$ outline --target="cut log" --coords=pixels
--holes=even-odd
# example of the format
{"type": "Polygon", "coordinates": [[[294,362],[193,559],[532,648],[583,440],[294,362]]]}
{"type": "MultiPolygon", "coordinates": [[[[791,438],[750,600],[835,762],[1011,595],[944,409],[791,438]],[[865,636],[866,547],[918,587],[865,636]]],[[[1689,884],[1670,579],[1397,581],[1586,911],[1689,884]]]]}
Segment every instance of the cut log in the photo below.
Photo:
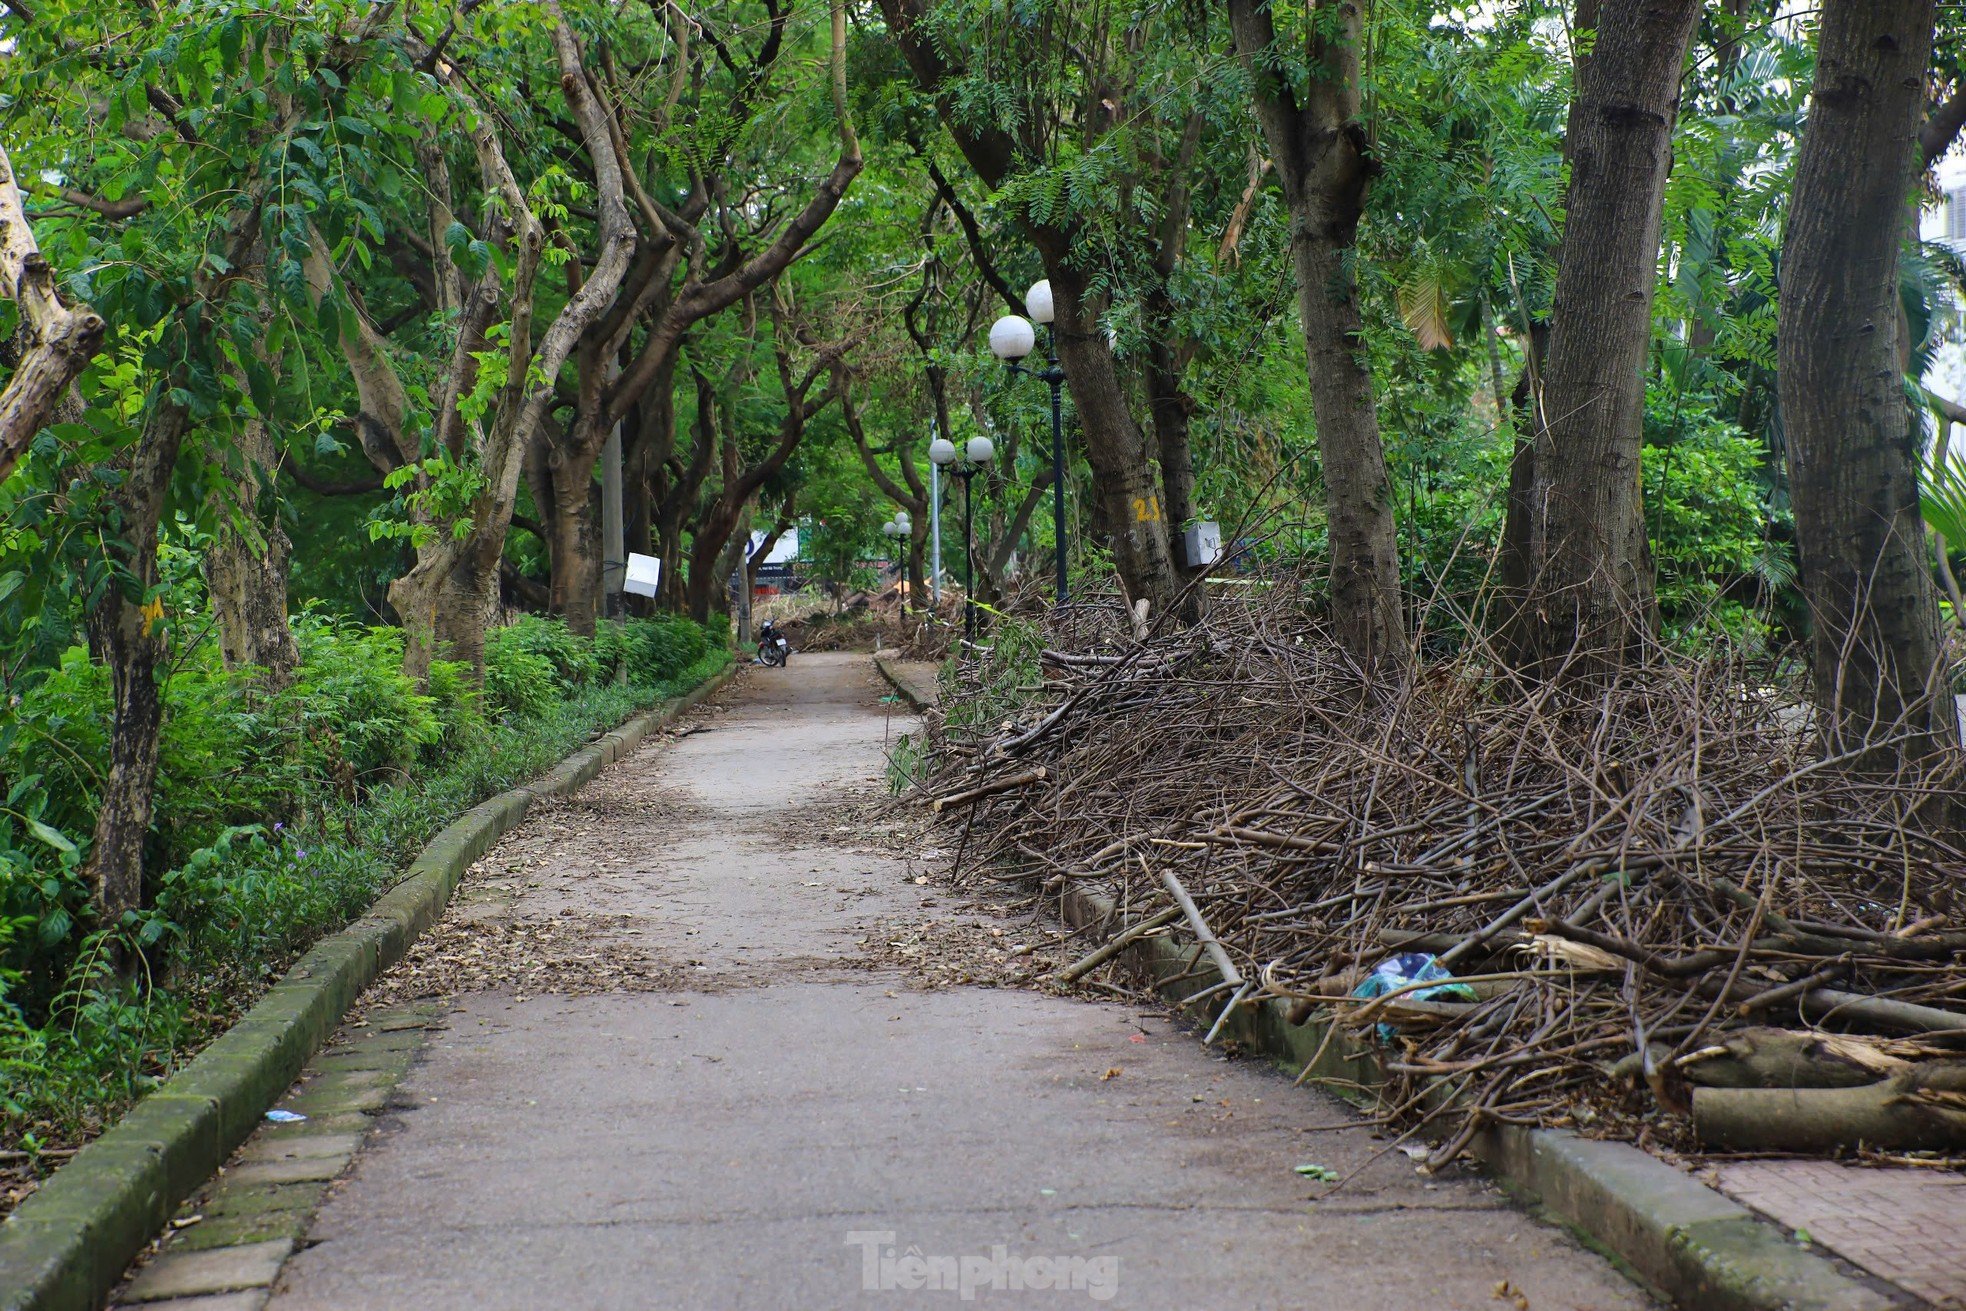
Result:
{"type": "MultiPolygon", "coordinates": [[[[1759,1027],[1726,1033],[1717,1043],[1680,1057],[1677,1064],[1690,1082],[1701,1087],[1730,1089],[1843,1088],[1870,1085],[1907,1069],[1912,1061],[1895,1050],[1901,1044],[1838,1034],[1759,1027]]],[[[1931,1050],[1912,1044],[1907,1049],[1917,1056],[1932,1056],[1931,1050]]]]}
{"type": "Polygon", "coordinates": [[[1698,1087],[1693,1094],[1693,1125],[1701,1142],[1711,1148],[1740,1151],[1828,1152],[1861,1146],[1882,1150],[1955,1150],[1966,1147],[1966,1064],[1953,1062],[1914,1066],[1888,1079],[1855,1088],[1726,1089],[1698,1087]]]}
{"type": "Polygon", "coordinates": [[[1859,1021],[1900,1032],[1966,1035],[1966,1013],[1818,987],[1803,997],[1803,1009],[1813,1019],[1825,1019],[1848,1024],[1859,1021]]]}

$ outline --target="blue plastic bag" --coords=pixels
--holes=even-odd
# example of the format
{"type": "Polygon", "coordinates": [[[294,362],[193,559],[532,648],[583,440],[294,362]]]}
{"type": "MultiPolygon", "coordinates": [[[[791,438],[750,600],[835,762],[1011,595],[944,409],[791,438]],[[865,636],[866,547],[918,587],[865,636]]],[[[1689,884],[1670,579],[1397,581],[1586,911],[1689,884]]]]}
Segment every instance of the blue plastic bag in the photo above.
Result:
{"type": "MultiPolygon", "coordinates": [[[[1354,990],[1352,996],[1368,999],[1380,996],[1411,984],[1439,982],[1432,986],[1415,988],[1401,997],[1418,1001],[1437,1000],[1472,1002],[1479,999],[1470,985],[1456,981],[1450,971],[1441,966],[1433,955],[1417,952],[1396,954],[1383,959],[1354,990]]],[[[1382,1024],[1377,1027],[1380,1040],[1390,1043],[1396,1035],[1392,1025],[1382,1024]]]]}

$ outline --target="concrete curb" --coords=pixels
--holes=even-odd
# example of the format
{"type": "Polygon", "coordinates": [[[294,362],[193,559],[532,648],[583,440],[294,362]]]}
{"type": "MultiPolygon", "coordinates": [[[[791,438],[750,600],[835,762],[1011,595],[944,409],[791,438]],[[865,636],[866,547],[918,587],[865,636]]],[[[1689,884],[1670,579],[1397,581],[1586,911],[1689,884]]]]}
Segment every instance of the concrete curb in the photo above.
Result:
{"type": "Polygon", "coordinates": [[[524,817],[535,799],[567,795],[731,681],[738,669],[734,664],[670,704],[638,715],[574,753],[541,778],[482,802],[434,837],[395,885],[348,927],[319,941],[254,1007],[172,1078],[79,1152],[0,1225],[0,1311],[94,1311],[116,1285],[131,1261],[170,1219],[178,1206],[221,1167],[288,1087],[364,989],[441,915],[465,870],[524,817]]]}
{"type": "MultiPolygon", "coordinates": [[[[1884,1311],[1923,1304],[1816,1251],[1790,1241],[1777,1227],[1663,1161],[1629,1144],[1584,1139],[1571,1132],[1498,1125],[1479,1133],[1470,1149],[1511,1193],[1578,1233],[1675,1305],[1705,1311],[1884,1311]]],[[[1300,1027],[1289,1024],[1285,1002],[1269,998],[1237,1008],[1221,1032],[1297,1072],[1312,1064],[1312,1076],[1373,1088],[1383,1080],[1372,1048],[1314,1020],[1300,1027]]],[[[1120,955],[1152,978],[1161,997],[1206,1025],[1216,1020],[1227,1000],[1219,995],[1195,1005],[1187,1000],[1221,981],[1184,932],[1140,938],[1120,955]]],[[[1111,899],[1069,886],[1062,893],[1062,917],[1071,928],[1104,922],[1110,936],[1125,929],[1111,899]]]]}
{"type": "Polygon", "coordinates": [[[890,686],[898,697],[918,713],[926,714],[934,707],[933,696],[925,697],[908,683],[891,665],[890,661],[877,652],[872,655],[872,662],[881,676],[890,686]]]}

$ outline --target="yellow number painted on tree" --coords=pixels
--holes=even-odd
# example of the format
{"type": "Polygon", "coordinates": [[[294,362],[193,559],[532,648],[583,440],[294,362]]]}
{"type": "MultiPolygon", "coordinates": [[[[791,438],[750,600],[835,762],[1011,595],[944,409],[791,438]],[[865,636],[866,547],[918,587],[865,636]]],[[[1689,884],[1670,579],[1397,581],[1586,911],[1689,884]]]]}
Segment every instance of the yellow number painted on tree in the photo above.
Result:
{"type": "Polygon", "coordinates": [[[1157,495],[1152,495],[1146,498],[1136,498],[1132,501],[1137,522],[1157,522],[1162,517],[1157,495]]]}

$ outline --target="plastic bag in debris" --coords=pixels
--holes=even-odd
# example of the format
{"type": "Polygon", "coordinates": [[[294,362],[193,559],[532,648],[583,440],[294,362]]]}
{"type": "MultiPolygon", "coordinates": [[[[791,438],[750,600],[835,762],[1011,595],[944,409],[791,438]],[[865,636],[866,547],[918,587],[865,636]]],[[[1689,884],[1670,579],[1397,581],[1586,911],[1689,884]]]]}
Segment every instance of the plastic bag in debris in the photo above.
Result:
{"type": "MultiPolygon", "coordinates": [[[[1479,999],[1470,985],[1456,981],[1450,971],[1441,966],[1433,955],[1417,952],[1396,954],[1383,959],[1355,989],[1353,995],[1363,999],[1371,999],[1414,983],[1434,983],[1401,994],[1401,999],[1471,1002],[1479,999]]],[[[1384,1041],[1391,1042],[1396,1032],[1390,1024],[1380,1024],[1377,1035],[1384,1041]]]]}

